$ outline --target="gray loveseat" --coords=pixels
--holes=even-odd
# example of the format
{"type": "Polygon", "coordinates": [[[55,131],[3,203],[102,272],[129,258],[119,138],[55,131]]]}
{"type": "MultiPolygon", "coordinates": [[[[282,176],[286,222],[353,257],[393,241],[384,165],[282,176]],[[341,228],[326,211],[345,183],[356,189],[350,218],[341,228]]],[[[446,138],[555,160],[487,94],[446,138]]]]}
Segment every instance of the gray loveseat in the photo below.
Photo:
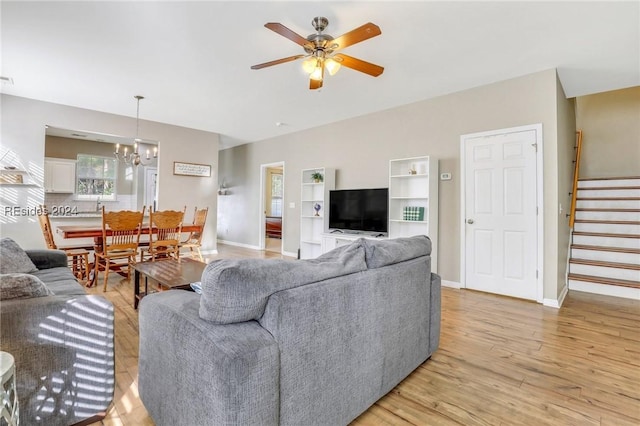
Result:
{"type": "Polygon", "coordinates": [[[87,295],[67,266],[67,257],[64,252],[56,250],[26,250],[27,254],[37,269],[28,273],[40,279],[53,294],[40,297],[24,297],[1,301],[0,341],[2,350],[12,354],[16,364],[16,382],[20,408],[20,425],[68,425],[98,419],[105,414],[113,398],[115,384],[114,361],[114,312],[112,303],[100,296],[87,295]]]}
{"type": "Polygon", "coordinates": [[[172,291],[154,294],[142,300],[139,314],[140,332],[139,389],[141,399],[157,425],[346,425],[387,393],[430,356],[438,346],[440,329],[440,278],[430,271],[431,240],[424,236],[382,241],[361,239],[349,246],[341,247],[313,260],[283,260],[233,259],[216,261],[208,265],[202,276],[202,295],[184,291],[172,291]]]}

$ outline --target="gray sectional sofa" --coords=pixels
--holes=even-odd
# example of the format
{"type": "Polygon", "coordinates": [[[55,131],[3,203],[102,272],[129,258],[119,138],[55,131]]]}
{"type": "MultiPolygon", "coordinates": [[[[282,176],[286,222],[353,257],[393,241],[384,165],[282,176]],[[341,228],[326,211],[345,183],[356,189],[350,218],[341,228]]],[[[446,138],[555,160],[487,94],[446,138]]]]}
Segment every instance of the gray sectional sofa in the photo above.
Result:
{"type": "Polygon", "coordinates": [[[140,332],[139,391],[142,401],[157,425],[346,425],[387,393],[429,357],[438,348],[440,328],[440,278],[431,272],[430,258],[431,242],[426,236],[387,240],[360,240],[312,260],[284,260],[232,259],[215,261],[208,265],[202,276],[202,295],[184,291],[170,291],[151,295],[142,300],[139,314],[140,332]]]}
{"type": "Polygon", "coordinates": [[[8,269],[7,240],[2,240],[2,289],[3,299],[0,303],[0,341],[2,350],[11,353],[15,359],[17,392],[19,400],[20,425],[66,425],[94,421],[104,415],[113,398],[115,384],[114,355],[114,312],[112,303],[101,296],[87,295],[67,266],[67,255],[61,250],[27,250],[26,253],[34,266],[23,270],[32,280],[44,285],[45,293],[31,296],[24,294],[8,294],[23,291],[24,287],[10,286],[8,279],[21,274],[14,274],[8,269]]]}

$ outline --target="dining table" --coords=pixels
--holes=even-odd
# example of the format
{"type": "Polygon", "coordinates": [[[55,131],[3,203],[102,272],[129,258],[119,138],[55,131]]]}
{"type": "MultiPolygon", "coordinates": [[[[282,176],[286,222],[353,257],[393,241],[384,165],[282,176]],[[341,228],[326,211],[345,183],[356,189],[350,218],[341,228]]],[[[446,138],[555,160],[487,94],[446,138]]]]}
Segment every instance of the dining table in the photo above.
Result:
{"type": "MultiPolygon", "coordinates": [[[[102,224],[96,224],[94,225],[63,225],[57,226],[56,231],[63,239],[86,238],[93,238],[94,242],[93,250],[101,253],[103,245],[103,233],[102,224]]],[[[204,231],[202,225],[190,224],[183,224],[181,229],[182,233],[200,232],[204,231]]],[[[141,235],[148,235],[157,232],[157,228],[150,227],[148,223],[142,223],[141,235]]],[[[91,266],[91,271],[89,279],[86,285],[90,287],[94,285],[97,277],[94,272],[95,264],[95,259],[91,266]]],[[[112,265],[113,270],[120,272],[120,265],[112,265]]],[[[148,241],[141,240],[139,246],[144,246],[148,245],[148,241]]],[[[110,235],[109,229],[107,229],[105,234],[110,235]]]]}

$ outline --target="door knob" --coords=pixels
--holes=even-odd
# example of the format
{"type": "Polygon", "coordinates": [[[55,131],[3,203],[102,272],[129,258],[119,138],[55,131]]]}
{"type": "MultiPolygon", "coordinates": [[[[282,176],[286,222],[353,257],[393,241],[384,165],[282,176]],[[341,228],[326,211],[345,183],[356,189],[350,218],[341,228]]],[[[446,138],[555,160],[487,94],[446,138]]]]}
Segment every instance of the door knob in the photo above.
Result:
{"type": "Polygon", "coordinates": [[[474,220],[472,219],[468,219],[467,222],[469,224],[473,224],[474,222],[474,220]]]}

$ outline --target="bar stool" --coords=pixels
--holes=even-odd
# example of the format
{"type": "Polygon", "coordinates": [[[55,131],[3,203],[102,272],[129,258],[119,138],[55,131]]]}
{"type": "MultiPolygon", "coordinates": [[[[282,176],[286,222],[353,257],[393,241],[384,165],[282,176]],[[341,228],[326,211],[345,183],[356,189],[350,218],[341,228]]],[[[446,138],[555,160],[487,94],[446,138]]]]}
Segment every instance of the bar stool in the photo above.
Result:
{"type": "Polygon", "coordinates": [[[15,380],[15,364],[14,357],[10,354],[6,352],[0,352],[0,371],[2,384],[1,387],[1,396],[2,400],[0,416],[10,426],[16,426],[19,422],[19,406],[16,389],[15,380]]]}

